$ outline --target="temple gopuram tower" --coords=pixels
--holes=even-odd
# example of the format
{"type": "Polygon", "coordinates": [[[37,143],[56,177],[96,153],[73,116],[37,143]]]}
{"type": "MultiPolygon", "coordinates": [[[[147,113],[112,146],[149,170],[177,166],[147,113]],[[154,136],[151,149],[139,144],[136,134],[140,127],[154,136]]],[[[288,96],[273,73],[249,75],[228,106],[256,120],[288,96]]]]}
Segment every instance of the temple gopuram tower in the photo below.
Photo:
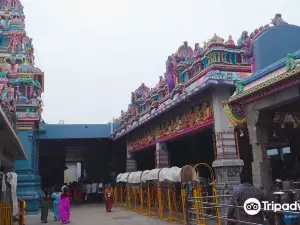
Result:
{"type": "Polygon", "coordinates": [[[44,74],[39,68],[35,67],[34,56],[34,49],[32,43],[32,39],[27,36],[25,29],[25,16],[23,11],[23,7],[20,0],[0,0],[0,13],[1,17],[0,26],[0,101],[1,105],[12,125],[17,133],[28,156],[29,160],[17,161],[15,165],[18,176],[18,198],[26,200],[28,213],[37,213],[39,209],[39,196],[41,192],[40,183],[40,177],[38,173],[38,143],[37,139],[41,116],[42,106],[41,93],[43,92],[44,74]]]}

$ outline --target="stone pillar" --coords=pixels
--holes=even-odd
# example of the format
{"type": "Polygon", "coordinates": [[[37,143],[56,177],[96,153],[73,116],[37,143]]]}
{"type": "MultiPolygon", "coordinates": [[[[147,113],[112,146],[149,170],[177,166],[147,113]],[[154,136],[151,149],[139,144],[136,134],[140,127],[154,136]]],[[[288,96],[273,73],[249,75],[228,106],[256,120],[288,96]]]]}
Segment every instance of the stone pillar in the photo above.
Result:
{"type": "Polygon", "coordinates": [[[127,155],[126,168],[126,172],[133,172],[137,171],[137,164],[132,153],[129,153],[128,148],[127,149],[127,155]]]}
{"type": "Polygon", "coordinates": [[[77,162],[77,167],[76,165],[77,171],[77,183],[81,177],[81,162],[77,162]]]}
{"type": "Polygon", "coordinates": [[[252,146],[252,150],[253,160],[252,165],[253,183],[255,187],[261,188],[268,189],[272,183],[272,178],[271,169],[267,153],[268,133],[272,120],[273,117],[267,114],[268,113],[264,113],[257,111],[247,112],[247,123],[249,135],[250,143],[252,146]]]}
{"type": "Polygon", "coordinates": [[[42,193],[41,188],[41,183],[39,173],[39,154],[38,147],[37,132],[32,128],[27,127],[23,127],[22,130],[18,130],[18,135],[21,141],[27,156],[29,160],[19,160],[15,162],[16,172],[18,175],[18,181],[17,192],[18,198],[26,201],[27,207],[27,214],[38,214],[40,207],[40,202],[39,197],[42,193]]]}
{"type": "Polygon", "coordinates": [[[169,153],[165,143],[156,143],[155,158],[155,162],[156,168],[169,168],[170,166],[170,162],[169,153]]]}
{"type": "Polygon", "coordinates": [[[240,159],[238,151],[236,147],[235,138],[235,134],[226,114],[225,113],[222,105],[222,101],[228,101],[230,94],[230,87],[226,86],[219,86],[213,89],[212,98],[212,102],[214,115],[215,125],[215,141],[216,145],[215,150],[215,160],[212,165],[215,171],[216,179],[216,184],[217,190],[219,194],[227,194],[232,192],[233,187],[239,184],[240,180],[239,176],[241,169],[244,164],[243,160],[240,159]]]}
{"type": "MultiPolygon", "coordinates": [[[[215,88],[213,88],[212,98],[212,102],[214,115],[215,125],[214,124],[215,132],[215,160],[212,165],[215,172],[217,195],[228,195],[232,193],[233,187],[240,184],[240,173],[242,168],[244,164],[243,160],[240,159],[238,151],[235,141],[236,141],[234,131],[222,106],[222,101],[228,101],[230,94],[230,87],[226,86],[218,86],[215,88]]],[[[218,198],[220,204],[228,204],[230,199],[226,197],[218,198]]],[[[222,214],[226,214],[228,209],[224,207],[220,209],[222,214]]]]}

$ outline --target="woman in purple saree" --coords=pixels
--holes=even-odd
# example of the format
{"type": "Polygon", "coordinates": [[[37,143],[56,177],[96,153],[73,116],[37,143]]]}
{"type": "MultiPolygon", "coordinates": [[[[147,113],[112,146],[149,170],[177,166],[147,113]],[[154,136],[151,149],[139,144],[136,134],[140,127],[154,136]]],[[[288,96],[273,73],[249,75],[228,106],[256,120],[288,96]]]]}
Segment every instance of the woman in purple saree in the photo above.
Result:
{"type": "Polygon", "coordinates": [[[63,224],[67,224],[70,223],[70,197],[68,193],[68,189],[64,187],[63,192],[60,196],[59,204],[58,209],[59,207],[59,217],[63,224]]]}

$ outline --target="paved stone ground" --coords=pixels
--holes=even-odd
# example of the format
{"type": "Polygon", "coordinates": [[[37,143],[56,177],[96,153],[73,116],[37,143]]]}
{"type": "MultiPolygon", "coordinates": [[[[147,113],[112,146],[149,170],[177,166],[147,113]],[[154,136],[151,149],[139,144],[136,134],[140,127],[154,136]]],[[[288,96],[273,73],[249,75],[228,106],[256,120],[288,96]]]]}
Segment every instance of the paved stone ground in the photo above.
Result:
{"type": "MultiPolygon", "coordinates": [[[[105,205],[96,205],[72,206],[71,213],[71,221],[70,225],[166,225],[171,223],[164,222],[158,219],[152,218],[130,211],[123,210],[118,208],[113,208],[113,213],[105,213],[105,205]]],[[[36,225],[40,224],[40,216],[27,216],[26,225],[36,225]]],[[[53,221],[53,214],[49,210],[48,225],[58,225],[61,223],[53,221]]]]}

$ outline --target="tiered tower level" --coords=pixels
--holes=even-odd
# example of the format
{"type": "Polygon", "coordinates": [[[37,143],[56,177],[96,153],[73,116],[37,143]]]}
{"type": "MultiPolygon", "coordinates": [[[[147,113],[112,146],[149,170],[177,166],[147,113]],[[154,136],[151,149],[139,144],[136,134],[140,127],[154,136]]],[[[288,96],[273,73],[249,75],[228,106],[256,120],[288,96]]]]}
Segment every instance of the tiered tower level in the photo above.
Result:
{"type": "MultiPolygon", "coordinates": [[[[202,48],[197,42],[193,50],[186,41],[178,48],[177,52],[168,57],[166,64],[166,71],[163,76],[160,76],[158,84],[153,88],[149,88],[143,83],[131,96],[131,102],[127,110],[121,112],[121,116],[117,121],[122,125],[114,134],[115,139],[130,133],[153,118],[165,112],[183,102],[191,96],[201,92],[207,87],[215,84],[220,85],[226,84],[232,85],[243,78],[247,77],[251,71],[245,43],[247,38],[244,32],[236,44],[230,35],[226,42],[215,34],[211,39],[204,43],[202,48]]],[[[164,122],[161,126],[155,127],[153,130],[134,138],[134,140],[128,140],[128,147],[129,151],[140,150],[150,145],[153,145],[162,138],[165,140],[177,133],[191,129],[214,119],[212,102],[208,99],[206,101],[182,115],[164,122]]]]}
{"type": "Polygon", "coordinates": [[[16,169],[18,174],[19,196],[28,201],[28,211],[38,211],[38,199],[40,191],[40,179],[38,175],[37,155],[37,143],[36,139],[41,117],[42,107],[41,93],[43,92],[44,82],[44,74],[39,68],[35,67],[34,49],[32,43],[32,39],[27,36],[25,29],[25,16],[23,11],[23,7],[20,0],[0,0],[0,13],[1,17],[0,26],[0,103],[8,118],[18,134],[21,140],[27,155],[32,157],[27,161],[16,161],[16,169]]]}

